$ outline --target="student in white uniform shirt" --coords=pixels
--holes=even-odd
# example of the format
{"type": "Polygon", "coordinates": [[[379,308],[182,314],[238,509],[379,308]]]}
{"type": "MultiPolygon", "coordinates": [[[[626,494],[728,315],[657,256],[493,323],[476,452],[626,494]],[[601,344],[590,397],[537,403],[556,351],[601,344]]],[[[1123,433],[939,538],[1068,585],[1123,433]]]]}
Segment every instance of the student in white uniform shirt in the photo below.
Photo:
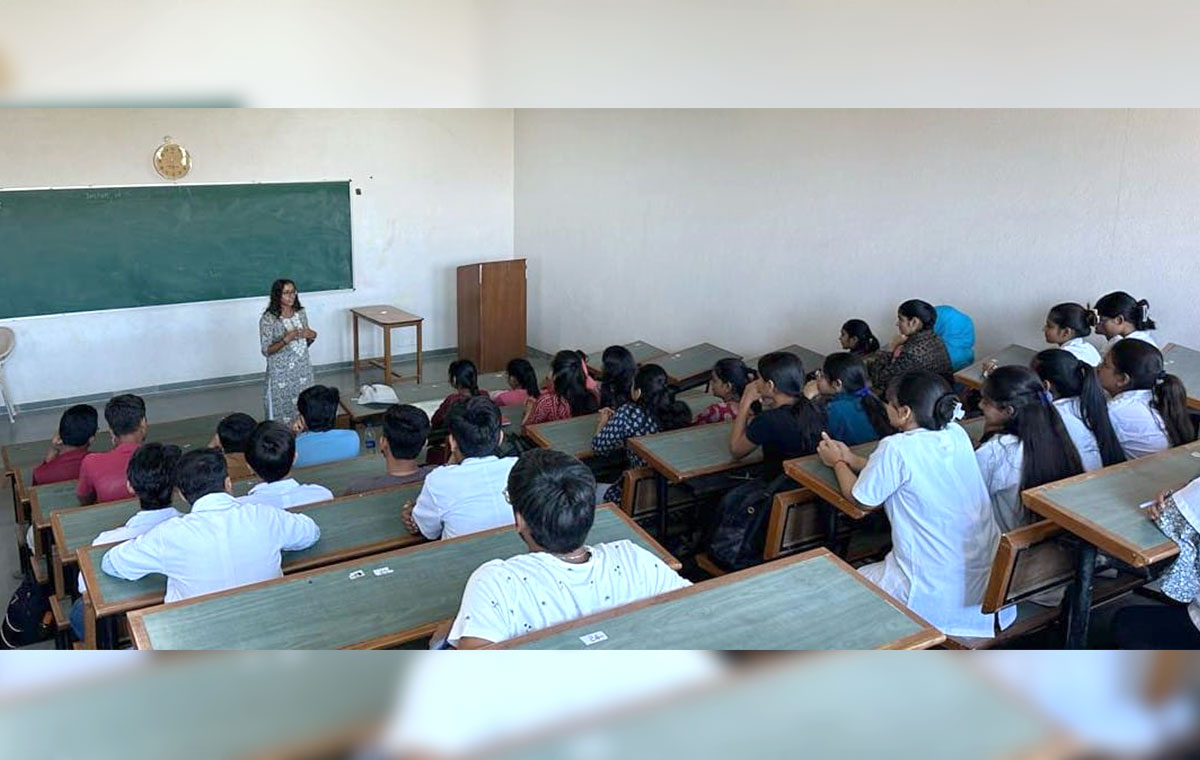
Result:
{"type": "Polygon", "coordinates": [[[273,507],[252,503],[242,504],[230,495],[231,485],[224,457],[217,449],[200,449],[184,453],[176,469],[175,484],[192,507],[190,513],[161,524],[149,532],[115,547],[104,555],[101,566],[106,574],[135,581],[151,573],[167,575],[166,603],[266,580],[281,577],[281,552],[302,550],[315,544],[321,534],[312,518],[273,507]]]}
{"type": "Polygon", "coordinates": [[[465,588],[460,609],[448,632],[448,644],[457,648],[476,648],[691,585],[652,553],[627,540],[589,545],[585,543],[594,521],[595,480],[590,470],[575,458],[561,452],[539,449],[523,454],[509,476],[507,491],[518,532],[531,553],[485,563],[472,574],[465,588]]]}
{"type": "Polygon", "coordinates": [[[516,458],[498,458],[497,452],[503,440],[501,412],[488,396],[468,397],[452,406],[448,415],[448,439],[451,452],[450,463],[427,474],[415,504],[405,504],[401,516],[410,531],[430,539],[449,538],[509,525],[512,521],[512,511],[504,496],[510,470],[516,463],[516,458]]]}
{"type": "MultiPolygon", "coordinates": [[[[182,453],[178,446],[153,443],[145,443],[133,454],[127,468],[127,484],[131,492],[137,494],[140,509],[123,526],[102,532],[92,542],[93,546],[109,544],[129,540],[145,533],[164,521],[183,515],[172,506],[174,473],[182,453]]],[[[82,594],[87,590],[83,574],[79,572],[77,586],[80,597],[73,603],[69,616],[71,627],[77,639],[82,640],[84,635],[82,594]]]]}
{"type": "Polygon", "coordinates": [[[1103,296],[1096,304],[1095,308],[1098,318],[1096,329],[1098,333],[1109,339],[1106,351],[1111,349],[1120,340],[1130,338],[1144,341],[1157,348],[1158,346],[1150,331],[1156,329],[1155,323],[1149,316],[1149,303],[1145,299],[1137,300],[1124,291],[1116,291],[1103,296]]]}
{"type": "Polygon", "coordinates": [[[1109,407],[1110,419],[1127,458],[1134,459],[1196,440],[1196,432],[1188,414],[1186,403],[1187,394],[1181,379],[1164,371],[1162,353],[1151,344],[1138,340],[1121,340],[1106,353],[1096,373],[1101,385],[1110,396],[1109,407]]]}
{"type": "Polygon", "coordinates": [[[1059,415],[1052,405],[1052,398],[1034,371],[1023,366],[1003,366],[990,373],[981,390],[980,408],[985,419],[985,432],[982,443],[976,451],[977,462],[992,503],[993,514],[1001,531],[1008,532],[1035,521],[1035,516],[1022,505],[1020,491],[1083,473],[1083,467],[1078,453],[1059,415]]]}
{"type": "Polygon", "coordinates": [[[860,568],[860,573],[948,635],[990,638],[1013,622],[1017,610],[1012,606],[994,615],[981,612],[981,602],[1000,535],[968,433],[953,420],[961,416],[961,405],[944,379],[923,370],[902,374],[890,384],[886,395],[889,420],[899,432],[883,439],[868,460],[853,454],[845,444],[825,438],[817,449],[822,461],[834,470],[842,494],[866,508],[883,507],[891,523],[893,548],[882,562],[860,568]]]}
{"type": "Polygon", "coordinates": [[[295,436],[287,426],[275,421],[267,421],[257,425],[246,443],[246,460],[252,470],[263,482],[253,486],[247,494],[237,500],[244,503],[256,503],[283,509],[333,499],[333,493],[327,488],[317,484],[302,484],[293,478],[287,477],[295,459],[295,436]]]}
{"type": "Polygon", "coordinates": [[[1062,303],[1053,307],[1048,313],[1043,330],[1045,341],[1061,348],[1092,367],[1098,366],[1101,360],[1100,352],[1086,339],[1092,332],[1097,323],[1097,316],[1094,312],[1077,303],[1062,303]]]}
{"type": "Polygon", "coordinates": [[[1085,472],[1126,461],[1126,456],[1113,428],[1108,411],[1108,400],[1093,368],[1065,350],[1050,349],[1037,353],[1030,365],[1054,400],[1053,404],[1079,454],[1085,472]]]}

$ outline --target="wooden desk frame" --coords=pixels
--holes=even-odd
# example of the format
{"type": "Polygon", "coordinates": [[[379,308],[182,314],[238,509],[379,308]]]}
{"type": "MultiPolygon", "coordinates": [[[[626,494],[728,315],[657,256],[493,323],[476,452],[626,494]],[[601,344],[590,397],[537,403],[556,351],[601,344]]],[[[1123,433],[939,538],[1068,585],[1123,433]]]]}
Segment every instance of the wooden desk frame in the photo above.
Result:
{"type": "Polygon", "coordinates": [[[355,307],[350,310],[353,318],[353,367],[356,386],[359,379],[360,369],[363,364],[381,368],[384,372],[384,384],[391,385],[394,379],[401,380],[402,376],[392,370],[391,337],[392,328],[414,326],[416,333],[416,381],[419,385],[422,381],[423,363],[422,332],[423,318],[388,305],[366,307],[355,307]],[[380,327],[383,331],[384,349],[382,359],[360,359],[359,325],[360,319],[380,327]],[[371,309],[384,309],[395,312],[401,318],[394,322],[382,322],[374,314],[366,313],[371,309]]]}

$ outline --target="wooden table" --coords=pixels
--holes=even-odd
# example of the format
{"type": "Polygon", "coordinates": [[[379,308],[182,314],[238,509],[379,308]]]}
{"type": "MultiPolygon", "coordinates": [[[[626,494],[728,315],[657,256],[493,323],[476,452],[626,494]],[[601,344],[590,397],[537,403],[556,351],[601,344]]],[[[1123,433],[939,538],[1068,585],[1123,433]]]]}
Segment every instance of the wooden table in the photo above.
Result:
{"type": "MultiPolygon", "coordinates": [[[[421,488],[420,484],[396,487],[293,508],[289,511],[306,514],[313,519],[321,530],[321,536],[317,543],[305,550],[283,553],[282,569],[286,573],[294,573],[419,543],[422,539],[409,533],[400,519],[400,510],[404,502],[415,499],[421,488]]],[[[166,592],[166,577],[154,573],[134,582],[107,575],[100,569],[103,556],[113,545],[79,547],[76,551],[78,562],[87,586],[84,608],[86,641],[94,643],[96,622],[112,616],[161,603],[166,592]]]]}
{"type": "Polygon", "coordinates": [[[1146,567],[1174,556],[1179,552],[1176,544],[1164,535],[1138,506],[1155,498],[1161,491],[1180,487],[1200,475],[1200,441],[1024,491],[1021,499],[1027,508],[1052,521],[1079,539],[1076,573],[1068,614],[1067,646],[1075,649],[1086,644],[1095,557],[1098,549],[1134,567],[1146,567]]]}
{"type": "Polygon", "coordinates": [[[581,460],[593,457],[592,442],[597,429],[599,414],[589,414],[562,420],[532,425],[525,428],[524,434],[541,448],[554,450],[569,454],[581,460]]]}
{"type": "Polygon", "coordinates": [[[944,635],[866,579],[826,549],[820,548],[560,625],[501,643],[500,648],[545,649],[694,649],[701,650],[826,649],[926,649],[944,641],[944,635]],[[580,638],[601,631],[607,638],[589,646],[580,638]]]}
{"type": "Polygon", "coordinates": [[[1163,349],[1165,371],[1179,377],[1185,386],[1187,393],[1187,406],[1194,411],[1200,411],[1200,351],[1171,343],[1163,349]]]}
{"type": "MultiPolygon", "coordinates": [[[[400,404],[421,405],[435,402],[439,403],[456,390],[447,381],[416,385],[408,382],[392,384],[400,404]]],[[[352,393],[340,393],[340,404],[343,411],[351,420],[351,424],[355,426],[384,414],[390,404],[361,405],[352,400],[358,393],[357,388],[352,393]]],[[[509,390],[506,374],[501,372],[483,374],[478,376],[478,384],[481,389],[492,391],[509,390]]]]}
{"type": "Polygon", "coordinates": [[[1037,351],[1020,345],[1012,344],[1000,351],[985,356],[978,361],[964,368],[954,375],[955,380],[973,389],[981,389],[984,379],[982,373],[984,364],[990,361],[995,361],[999,366],[1016,365],[1028,367],[1037,351]]]}
{"type": "MultiPolygon", "coordinates": [[[[642,340],[621,344],[631,352],[636,363],[640,365],[668,353],[660,348],[642,340]]],[[[589,367],[598,372],[601,368],[603,351],[607,346],[587,353],[589,367]]]]}
{"type": "Polygon", "coordinates": [[[667,373],[669,383],[682,390],[704,384],[709,377],[713,366],[718,360],[725,358],[740,358],[740,355],[708,343],[702,343],[675,353],[659,356],[648,362],[661,366],[667,373]]]}
{"type": "Polygon", "coordinates": [[[353,365],[355,381],[357,385],[360,368],[359,329],[360,319],[382,328],[384,348],[382,360],[374,359],[365,360],[366,365],[380,367],[384,372],[384,384],[391,384],[393,375],[397,380],[402,377],[391,370],[391,330],[396,327],[413,326],[416,331],[416,380],[419,385],[422,380],[422,328],[423,318],[409,313],[389,305],[375,305],[352,308],[353,324],[353,365]]]}
{"type": "MultiPolygon", "coordinates": [[[[487,561],[529,551],[511,526],[440,541],[308,572],[131,613],[128,621],[138,649],[289,649],[382,648],[428,636],[440,623],[456,615],[469,574],[487,561]],[[350,574],[361,569],[365,575],[353,580],[350,574]],[[376,576],[374,571],[388,568],[393,572],[376,576]]],[[[607,505],[598,509],[588,541],[592,543],[629,539],[679,567],[671,557],[622,512],[607,505]]]]}
{"type": "MultiPolygon", "coordinates": [[[[801,361],[806,375],[822,368],[826,355],[797,344],[789,344],[789,345],[776,349],[769,353],[783,352],[795,354],[801,361]]],[[[746,360],[747,366],[757,370],[757,365],[762,355],[746,360]]]]}

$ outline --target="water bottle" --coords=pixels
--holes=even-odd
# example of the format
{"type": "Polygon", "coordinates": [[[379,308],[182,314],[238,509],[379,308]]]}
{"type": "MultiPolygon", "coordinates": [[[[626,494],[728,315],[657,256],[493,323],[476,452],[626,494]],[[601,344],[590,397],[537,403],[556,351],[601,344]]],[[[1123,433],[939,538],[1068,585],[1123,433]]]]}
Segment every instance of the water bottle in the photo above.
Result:
{"type": "Polygon", "coordinates": [[[365,430],[365,447],[368,453],[374,453],[376,449],[376,440],[373,427],[367,426],[365,430]]]}

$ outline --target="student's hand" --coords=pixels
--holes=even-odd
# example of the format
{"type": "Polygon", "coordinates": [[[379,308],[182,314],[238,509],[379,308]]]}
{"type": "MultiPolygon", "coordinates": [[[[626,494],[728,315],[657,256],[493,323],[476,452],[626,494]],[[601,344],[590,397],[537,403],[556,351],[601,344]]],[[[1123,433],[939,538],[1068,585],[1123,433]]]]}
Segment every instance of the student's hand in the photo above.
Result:
{"type": "Polygon", "coordinates": [[[290,343],[299,337],[300,337],[301,331],[297,329],[298,330],[291,330],[285,333],[282,340],[286,344],[290,343]]]}
{"type": "Polygon", "coordinates": [[[420,535],[420,530],[412,515],[415,504],[412,502],[407,502],[403,505],[402,512],[402,521],[408,531],[415,535],[420,535]]]}
{"type": "Polygon", "coordinates": [[[597,429],[603,428],[611,418],[613,414],[613,410],[608,407],[598,410],[598,420],[597,429]]]}
{"type": "Polygon", "coordinates": [[[820,394],[818,381],[816,379],[808,381],[804,386],[803,391],[804,396],[810,400],[817,398],[820,394]]]}
{"type": "Polygon", "coordinates": [[[746,385],[739,402],[739,412],[738,416],[741,416],[749,411],[753,402],[761,400],[761,392],[758,381],[754,381],[746,385]]]}
{"type": "Polygon", "coordinates": [[[1156,498],[1155,503],[1146,509],[1147,514],[1152,521],[1157,521],[1166,509],[1166,499],[1173,492],[1169,489],[1160,493],[1156,498]]]}
{"type": "Polygon", "coordinates": [[[986,377],[996,370],[999,366],[995,359],[988,359],[983,364],[981,370],[981,374],[986,377]]]}
{"type": "Polygon", "coordinates": [[[312,341],[317,338],[317,332],[309,328],[305,328],[303,331],[303,335],[307,340],[312,341]]]}
{"type": "Polygon", "coordinates": [[[291,425],[291,430],[293,434],[297,435],[306,431],[306,425],[302,416],[297,416],[291,425]]]}
{"type": "Polygon", "coordinates": [[[44,458],[43,463],[47,463],[53,460],[62,453],[62,450],[64,445],[59,435],[55,435],[51,440],[50,445],[44,458]]]}
{"type": "Polygon", "coordinates": [[[832,467],[839,461],[843,461],[848,459],[851,452],[848,446],[842,442],[831,439],[827,433],[822,432],[821,439],[816,450],[821,461],[827,466],[832,467]]]}
{"type": "Polygon", "coordinates": [[[889,344],[889,350],[893,351],[906,342],[907,336],[903,334],[897,333],[891,340],[889,344]]]}

